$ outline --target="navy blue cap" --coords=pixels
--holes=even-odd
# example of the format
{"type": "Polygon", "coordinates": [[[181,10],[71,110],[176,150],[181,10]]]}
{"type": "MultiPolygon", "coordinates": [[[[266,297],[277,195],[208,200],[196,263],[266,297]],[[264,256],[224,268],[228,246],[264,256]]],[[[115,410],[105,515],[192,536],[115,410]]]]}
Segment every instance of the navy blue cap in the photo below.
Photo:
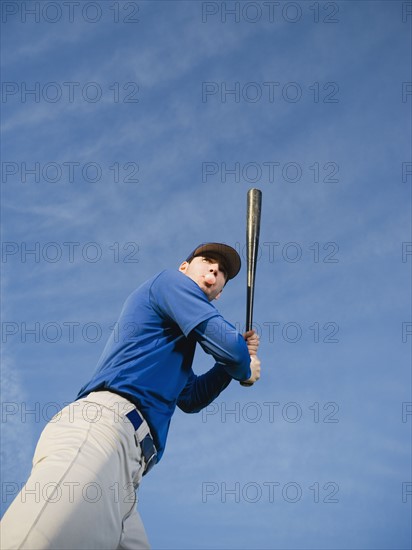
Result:
{"type": "Polygon", "coordinates": [[[185,261],[190,262],[194,257],[201,256],[210,256],[222,262],[222,266],[227,274],[227,280],[232,279],[239,273],[241,266],[241,260],[239,255],[235,249],[223,243],[204,243],[195,248],[185,261]]]}

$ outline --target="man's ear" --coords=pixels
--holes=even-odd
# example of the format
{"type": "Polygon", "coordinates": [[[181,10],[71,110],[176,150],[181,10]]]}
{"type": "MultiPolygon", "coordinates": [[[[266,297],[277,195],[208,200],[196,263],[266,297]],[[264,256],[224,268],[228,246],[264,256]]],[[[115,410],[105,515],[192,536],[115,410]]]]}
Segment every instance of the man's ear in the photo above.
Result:
{"type": "Polygon", "coordinates": [[[179,267],[179,271],[183,272],[184,273],[185,273],[189,265],[190,264],[186,261],[183,261],[179,267]]]}

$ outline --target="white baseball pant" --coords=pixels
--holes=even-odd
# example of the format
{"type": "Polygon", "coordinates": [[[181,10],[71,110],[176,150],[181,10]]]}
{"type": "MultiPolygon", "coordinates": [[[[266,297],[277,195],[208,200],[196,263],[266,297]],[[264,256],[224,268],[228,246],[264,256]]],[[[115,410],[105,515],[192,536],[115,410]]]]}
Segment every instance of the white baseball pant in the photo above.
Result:
{"type": "Polygon", "coordinates": [[[144,469],[144,460],[138,443],[150,430],[144,421],[136,434],[132,423],[124,416],[135,407],[127,400],[111,392],[102,391],[92,393],[64,408],[47,424],[41,435],[34,454],[32,471],[26,484],[5,513],[1,525],[1,548],[5,550],[19,549],[44,550],[133,550],[150,548],[142,521],[136,509],[136,494],[144,469]]]}

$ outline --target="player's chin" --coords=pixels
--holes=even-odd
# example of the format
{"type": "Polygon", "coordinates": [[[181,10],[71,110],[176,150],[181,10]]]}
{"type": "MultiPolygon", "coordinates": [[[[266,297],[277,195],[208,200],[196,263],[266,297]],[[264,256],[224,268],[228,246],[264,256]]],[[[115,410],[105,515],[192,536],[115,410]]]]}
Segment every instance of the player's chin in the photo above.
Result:
{"type": "Polygon", "coordinates": [[[214,300],[216,296],[216,292],[212,289],[208,287],[204,286],[201,286],[202,289],[210,301],[214,300]]]}
{"type": "Polygon", "coordinates": [[[212,290],[211,286],[209,286],[204,282],[202,281],[199,285],[205,293],[209,294],[212,290]]]}

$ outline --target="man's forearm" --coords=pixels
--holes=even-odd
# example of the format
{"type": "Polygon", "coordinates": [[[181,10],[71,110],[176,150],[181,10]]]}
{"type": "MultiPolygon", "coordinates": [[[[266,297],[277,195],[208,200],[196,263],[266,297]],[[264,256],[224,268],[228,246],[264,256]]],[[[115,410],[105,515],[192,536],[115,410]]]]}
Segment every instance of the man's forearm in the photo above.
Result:
{"type": "Polygon", "coordinates": [[[198,412],[216,399],[221,392],[228,386],[232,378],[221,364],[216,363],[215,366],[203,375],[197,376],[192,372],[186,385],[179,397],[177,404],[184,412],[191,413],[198,412]]]}

